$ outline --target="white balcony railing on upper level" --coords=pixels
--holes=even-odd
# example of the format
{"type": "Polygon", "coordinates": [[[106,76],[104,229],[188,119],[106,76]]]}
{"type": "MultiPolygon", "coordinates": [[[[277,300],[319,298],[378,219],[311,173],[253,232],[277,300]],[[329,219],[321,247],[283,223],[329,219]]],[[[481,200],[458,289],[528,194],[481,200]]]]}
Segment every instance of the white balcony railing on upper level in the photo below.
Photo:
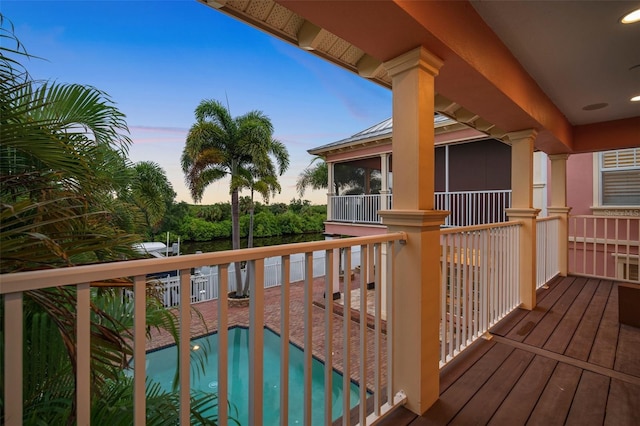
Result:
{"type": "Polygon", "coordinates": [[[491,190],[487,191],[435,192],[435,210],[446,210],[451,212],[449,216],[445,219],[444,227],[450,227],[473,226],[494,223],[499,223],[507,221],[505,210],[511,206],[511,190],[491,190]]]}
{"type": "MultiPolygon", "coordinates": [[[[485,191],[435,192],[435,210],[447,210],[452,213],[445,219],[444,227],[451,227],[472,226],[493,223],[498,223],[507,221],[505,210],[511,206],[511,190],[493,190],[485,191]]],[[[335,222],[340,222],[370,224],[381,224],[382,220],[377,210],[392,209],[392,194],[373,195],[348,195],[332,196],[330,200],[332,213],[328,219],[335,222]]]]}
{"type": "Polygon", "coordinates": [[[360,195],[344,195],[331,197],[331,208],[332,214],[329,220],[339,222],[359,223],[368,224],[378,224],[382,223],[381,218],[378,214],[379,210],[391,209],[392,194],[362,194],[360,195]]]}
{"type": "Polygon", "coordinates": [[[558,248],[560,219],[559,215],[537,219],[536,228],[536,258],[537,262],[536,275],[536,287],[539,288],[546,284],[560,272],[559,267],[559,255],[558,248]]]}
{"type": "Polygon", "coordinates": [[[640,283],[638,269],[640,250],[640,217],[614,216],[600,216],[579,215],[570,217],[568,227],[569,235],[568,252],[569,270],[570,274],[640,283]]]}
{"type": "Polygon", "coordinates": [[[519,222],[507,222],[498,224],[446,229],[441,230],[442,253],[441,258],[441,277],[440,366],[446,364],[465,348],[485,333],[502,318],[518,306],[520,302],[519,287],[519,222]]]}
{"type": "MultiPolygon", "coordinates": [[[[287,425],[289,385],[288,365],[289,341],[301,328],[289,326],[293,321],[302,322],[303,336],[296,337],[303,342],[304,360],[304,417],[300,423],[311,424],[312,402],[311,388],[313,356],[324,359],[324,387],[332,390],[333,369],[343,372],[343,389],[350,389],[351,379],[360,382],[359,418],[362,425],[382,416],[404,400],[402,395],[392,395],[390,367],[393,363],[391,314],[394,243],[406,238],[402,232],[374,236],[180,256],[158,259],[145,259],[2,275],[0,293],[4,299],[4,323],[12,326],[5,328],[5,365],[4,390],[12,389],[5,393],[5,420],[10,424],[21,424],[23,409],[23,371],[29,371],[29,365],[23,366],[23,302],[26,291],[64,286],[75,286],[77,297],[76,355],[76,415],[78,424],[89,424],[91,385],[90,358],[90,317],[91,283],[132,276],[134,315],[133,342],[134,414],[136,426],[145,424],[146,338],[145,304],[147,275],[170,270],[179,270],[180,288],[187,290],[192,286],[191,268],[214,267],[219,270],[218,297],[217,303],[218,345],[218,414],[221,424],[226,424],[228,413],[228,390],[227,353],[228,343],[227,290],[229,286],[229,265],[235,262],[254,262],[256,274],[250,288],[249,327],[249,345],[252,361],[249,368],[249,424],[263,424],[263,334],[268,321],[276,321],[281,334],[280,424],[287,425]],[[338,274],[339,252],[343,251],[343,270],[352,270],[353,248],[359,248],[361,269],[366,272],[370,261],[375,265],[375,294],[367,296],[367,287],[364,282],[352,282],[351,274],[344,274],[343,291],[348,294],[355,288],[360,289],[360,318],[359,324],[334,319],[333,309],[325,309],[322,320],[313,317],[313,300],[314,288],[327,295],[333,295],[338,274]],[[278,297],[282,306],[289,306],[292,301],[292,257],[304,257],[302,308],[295,314],[288,309],[279,309],[279,320],[265,318],[265,258],[280,257],[278,297]],[[324,253],[324,270],[331,272],[316,280],[314,252],[324,253]],[[382,300],[386,300],[386,332],[381,327],[382,300]],[[371,393],[374,404],[373,413],[366,413],[367,392],[371,393]],[[373,297],[374,311],[367,310],[367,297],[373,297]],[[360,344],[354,345],[351,341],[352,334],[358,332],[360,344]],[[373,327],[367,326],[367,312],[374,317],[373,327]],[[342,360],[335,362],[333,354],[340,352],[342,360]],[[347,337],[335,339],[334,332],[347,337]]],[[[190,303],[192,291],[181,291],[178,311],[180,339],[178,346],[179,362],[180,424],[188,424],[190,416],[190,363],[191,317],[190,303]]],[[[323,412],[335,414],[333,392],[325,392],[323,412]]],[[[348,392],[342,392],[335,404],[344,407],[352,406],[348,392]]],[[[344,300],[346,313],[350,310],[350,297],[344,300]]]]}

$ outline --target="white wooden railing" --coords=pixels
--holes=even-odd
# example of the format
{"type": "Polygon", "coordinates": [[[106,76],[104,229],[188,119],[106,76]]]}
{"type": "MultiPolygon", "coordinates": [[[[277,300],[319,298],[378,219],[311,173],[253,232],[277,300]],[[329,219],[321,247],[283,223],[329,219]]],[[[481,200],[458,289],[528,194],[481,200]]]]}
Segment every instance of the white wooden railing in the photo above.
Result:
{"type": "MultiPolygon", "coordinates": [[[[485,191],[435,192],[435,210],[447,210],[452,213],[445,219],[444,227],[451,227],[472,226],[493,223],[498,223],[507,221],[505,210],[511,206],[511,190],[493,190],[485,191]]],[[[343,195],[331,197],[331,216],[329,221],[354,223],[375,224],[381,224],[382,220],[377,211],[392,208],[392,194],[374,195],[343,195]]]]}
{"type": "Polygon", "coordinates": [[[578,215],[569,217],[569,273],[576,275],[612,279],[621,281],[640,282],[638,278],[638,265],[640,242],[640,217],[604,216],[596,216],[578,215]]]}
{"type": "Polygon", "coordinates": [[[536,228],[536,260],[537,264],[536,273],[536,288],[541,288],[553,278],[559,274],[559,254],[558,250],[560,218],[559,215],[537,219],[536,228]]]}
{"type": "Polygon", "coordinates": [[[505,209],[511,207],[511,190],[493,190],[489,191],[470,191],[448,192],[435,192],[435,210],[446,210],[452,212],[445,220],[444,226],[451,227],[472,226],[485,224],[506,222],[507,220],[505,209]]]}
{"type": "Polygon", "coordinates": [[[442,255],[441,260],[441,293],[440,366],[446,364],[471,343],[487,332],[489,328],[518,306],[520,302],[518,282],[519,272],[519,221],[498,224],[441,230],[442,255]]]}
{"type": "MultiPolygon", "coordinates": [[[[323,355],[325,368],[325,388],[332,389],[331,379],[334,368],[343,373],[343,389],[349,389],[351,379],[355,376],[360,383],[359,424],[375,421],[406,400],[401,394],[394,395],[391,388],[393,359],[392,304],[394,243],[407,238],[403,232],[372,236],[170,257],[161,259],[147,259],[0,275],[0,293],[4,299],[4,324],[11,324],[5,328],[4,357],[5,421],[9,424],[21,424],[23,411],[23,371],[30,366],[23,366],[23,302],[26,291],[63,286],[75,286],[77,295],[76,325],[76,419],[78,424],[89,424],[91,415],[90,328],[90,283],[133,276],[134,312],[133,342],[134,416],[136,425],[145,425],[146,401],[145,388],[146,376],[146,297],[147,275],[174,270],[179,271],[181,290],[192,286],[191,269],[215,265],[219,272],[217,307],[218,317],[218,408],[219,424],[227,425],[228,407],[227,391],[228,387],[227,356],[228,341],[227,292],[229,285],[229,265],[235,262],[254,262],[255,279],[251,281],[249,315],[249,347],[252,361],[249,367],[249,424],[263,425],[263,336],[265,324],[265,258],[281,257],[279,294],[281,306],[289,306],[291,291],[291,257],[300,254],[304,257],[303,312],[295,313],[304,325],[304,424],[311,424],[312,399],[311,390],[314,333],[321,337],[315,351],[323,355]],[[351,253],[355,246],[360,248],[362,270],[367,271],[369,262],[383,266],[382,248],[387,253],[385,267],[375,268],[374,312],[373,330],[367,326],[367,286],[360,282],[360,322],[342,321],[343,341],[339,348],[334,347],[334,315],[332,309],[325,309],[320,332],[314,329],[312,298],[314,285],[322,286],[327,295],[332,294],[337,273],[326,273],[321,283],[314,284],[314,252],[325,252],[325,271],[336,271],[335,252],[342,249],[345,254],[345,270],[351,270],[351,253]],[[386,292],[387,326],[384,338],[381,325],[383,287],[386,292]],[[373,413],[366,412],[366,388],[373,393],[373,413]],[[359,333],[358,353],[352,353],[351,333],[359,333]],[[336,350],[342,353],[343,363],[335,363],[333,355],[336,350]],[[350,366],[354,357],[359,368],[354,372],[350,366]],[[385,356],[387,361],[385,369],[382,361],[385,356]]],[[[180,339],[178,346],[179,364],[180,425],[190,424],[190,350],[191,328],[190,291],[181,291],[178,316],[180,339]]],[[[287,425],[289,381],[288,368],[289,339],[292,335],[290,309],[281,309],[279,321],[281,336],[280,425],[287,425]]],[[[332,413],[332,392],[325,392],[324,413],[332,413]]],[[[355,285],[350,274],[345,274],[343,286],[347,294],[355,285]]],[[[351,407],[347,390],[343,395],[343,407],[351,407]]],[[[346,313],[351,308],[348,296],[344,301],[346,313]]]]}
{"type": "Polygon", "coordinates": [[[392,194],[362,194],[360,195],[344,195],[331,197],[331,209],[332,215],[329,219],[333,221],[355,223],[380,224],[382,219],[378,214],[379,210],[391,209],[392,194]]]}

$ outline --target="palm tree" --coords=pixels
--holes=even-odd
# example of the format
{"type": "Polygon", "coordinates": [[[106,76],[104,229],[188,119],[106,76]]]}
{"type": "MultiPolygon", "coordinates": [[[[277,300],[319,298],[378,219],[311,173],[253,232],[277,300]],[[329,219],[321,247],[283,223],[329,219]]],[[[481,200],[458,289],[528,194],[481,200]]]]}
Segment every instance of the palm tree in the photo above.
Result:
{"type": "MultiPolygon", "coordinates": [[[[247,248],[253,248],[253,242],[254,212],[255,210],[254,193],[258,192],[267,204],[271,196],[281,192],[281,187],[272,166],[266,172],[262,172],[251,166],[247,171],[248,172],[243,186],[250,190],[249,213],[250,217],[247,244],[247,248]]],[[[252,271],[253,265],[251,262],[247,268],[243,290],[243,294],[247,296],[249,289],[249,285],[252,278],[252,271]]]]}
{"type": "MultiPolygon", "coordinates": [[[[19,59],[28,55],[0,13],[0,163],[0,239],[2,246],[0,273],[69,266],[136,256],[131,247],[140,237],[123,231],[115,224],[112,209],[115,194],[126,184],[128,161],[125,155],[130,142],[125,118],[103,91],[87,86],[33,81],[19,59]]],[[[75,420],[76,311],[76,290],[71,286],[24,292],[24,352],[29,368],[25,373],[23,422],[42,424],[73,424],[75,420]]],[[[96,424],[109,424],[109,407],[119,406],[120,410],[110,411],[111,419],[122,411],[131,412],[131,401],[118,398],[129,388],[130,380],[123,372],[131,355],[131,304],[123,303],[123,289],[112,287],[96,287],[92,282],[91,313],[91,329],[92,415],[96,424]]],[[[150,285],[147,300],[147,324],[152,327],[163,327],[176,335],[176,321],[174,315],[162,306],[150,285]]],[[[3,362],[4,330],[8,323],[0,327],[0,363],[3,362]]],[[[215,397],[198,397],[198,403],[215,404],[215,397]]],[[[0,395],[11,391],[0,380],[0,395]]],[[[152,398],[160,393],[150,383],[149,391],[152,398]]],[[[0,318],[4,318],[4,304],[0,304],[0,318]]],[[[0,412],[4,412],[4,399],[0,399],[0,412]]],[[[171,398],[160,398],[165,407],[171,398]]]]}
{"type": "MultiPolygon", "coordinates": [[[[257,176],[267,176],[274,169],[280,175],[288,168],[289,158],[285,145],[273,138],[273,127],[269,118],[259,111],[252,111],[237,117],[232,117],[228,109],[216,100],[203,100],[197,107],[195,111],[196,122],[189,131],[181,159],[182,167],[187,185],[195,202],[199,202],[202,198],[204,190],[208,185],[225,177],[230,177],[229,191],[231,195],[232,217],[232,249],[240,249],[239,208],[239,192],[246,186],[247,178],[257,171],[257,176]]],[[[236,297],[243,297],[243,292],[240,265],[236,262],[236,297]]]]}
{"type": "Polygon", "coordinates": [[[167,212],[174,201],[176,194],[164,171],[156,162],[144,161],[136,163],[132,168],[130,181],[125,190],[117,198],[127,201],[134,206],[142,213],[146,232],[150,237],[152,241],[167,212]]]}

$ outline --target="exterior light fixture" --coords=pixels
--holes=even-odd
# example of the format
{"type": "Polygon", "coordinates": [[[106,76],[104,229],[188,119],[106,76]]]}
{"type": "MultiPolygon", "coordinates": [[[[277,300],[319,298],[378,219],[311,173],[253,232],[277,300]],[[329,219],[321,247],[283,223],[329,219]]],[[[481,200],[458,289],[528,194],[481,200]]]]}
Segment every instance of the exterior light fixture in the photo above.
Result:
{"type": "Polygon", "coordinates": [[[640,102],[640,95],[635,95],[637,96],[633,96],[630,100],[632,102],[640,102]]]}
{"type": "Polygon", "coordinates": [[[638,8],[628,13],[621,18],[620,22],[624,24],[630,24],[640,22],[640,8],[638,8]]]}

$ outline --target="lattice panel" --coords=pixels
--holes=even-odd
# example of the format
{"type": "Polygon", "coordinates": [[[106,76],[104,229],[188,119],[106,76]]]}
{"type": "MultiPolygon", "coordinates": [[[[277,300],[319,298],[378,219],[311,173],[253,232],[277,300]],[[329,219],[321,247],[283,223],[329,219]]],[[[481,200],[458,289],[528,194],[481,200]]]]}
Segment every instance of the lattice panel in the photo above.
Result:
{"type": "Polygon", "coordinates": [[[350,44],[344,40],[340,38],[336,38],[336,42],[333,45],[329,50],[328,53],[332,56],[342,59],[342,55],[346,52],[349,47],[350,44]]]}
{"type": "Polygon", "coordinates": [[[322,29],[319,35],[320,41],[317,46],[316,49],[322,52],[328,52],[334,44],[337,41],[338,37],[331,33],[323,29],[322,29]]]}
{"type": "Polygon", "coordinates": [[[236,10],[244,12],[248,6],[250,2],[250,0],[230,0],[224,5],[227,7],[236,10]]]}
{"type": "Polygon", "coordinates": [[[276,3],[266,19],[266,23],[270,26],[281,30],[285,27],[293,14],[291,11],[280,5],[276,3]]]}
{"type": "Polygon", "coordinates": [[[270,12],[274,6],[274,2],[270,0],[262,0],[258,1],[252,1],[246,10],[247,14],[261,21],[265,21],[270,12]]]}
{"type": "Polygon", "coordinates": [[[340,59],[346,63],[351,64],[354,66],[363,55],[365,53],[360,49],[352,45],[350,45],[346,51],[341,55],[340,59]]]}
{"type": "Polygon", "coordinates": [[[286,34],[290,36],[295,39],[297,39],[297,35],[300,28],[305,20],[298,15],[292,14],[286,25],[282,30],[286,34]]]}

